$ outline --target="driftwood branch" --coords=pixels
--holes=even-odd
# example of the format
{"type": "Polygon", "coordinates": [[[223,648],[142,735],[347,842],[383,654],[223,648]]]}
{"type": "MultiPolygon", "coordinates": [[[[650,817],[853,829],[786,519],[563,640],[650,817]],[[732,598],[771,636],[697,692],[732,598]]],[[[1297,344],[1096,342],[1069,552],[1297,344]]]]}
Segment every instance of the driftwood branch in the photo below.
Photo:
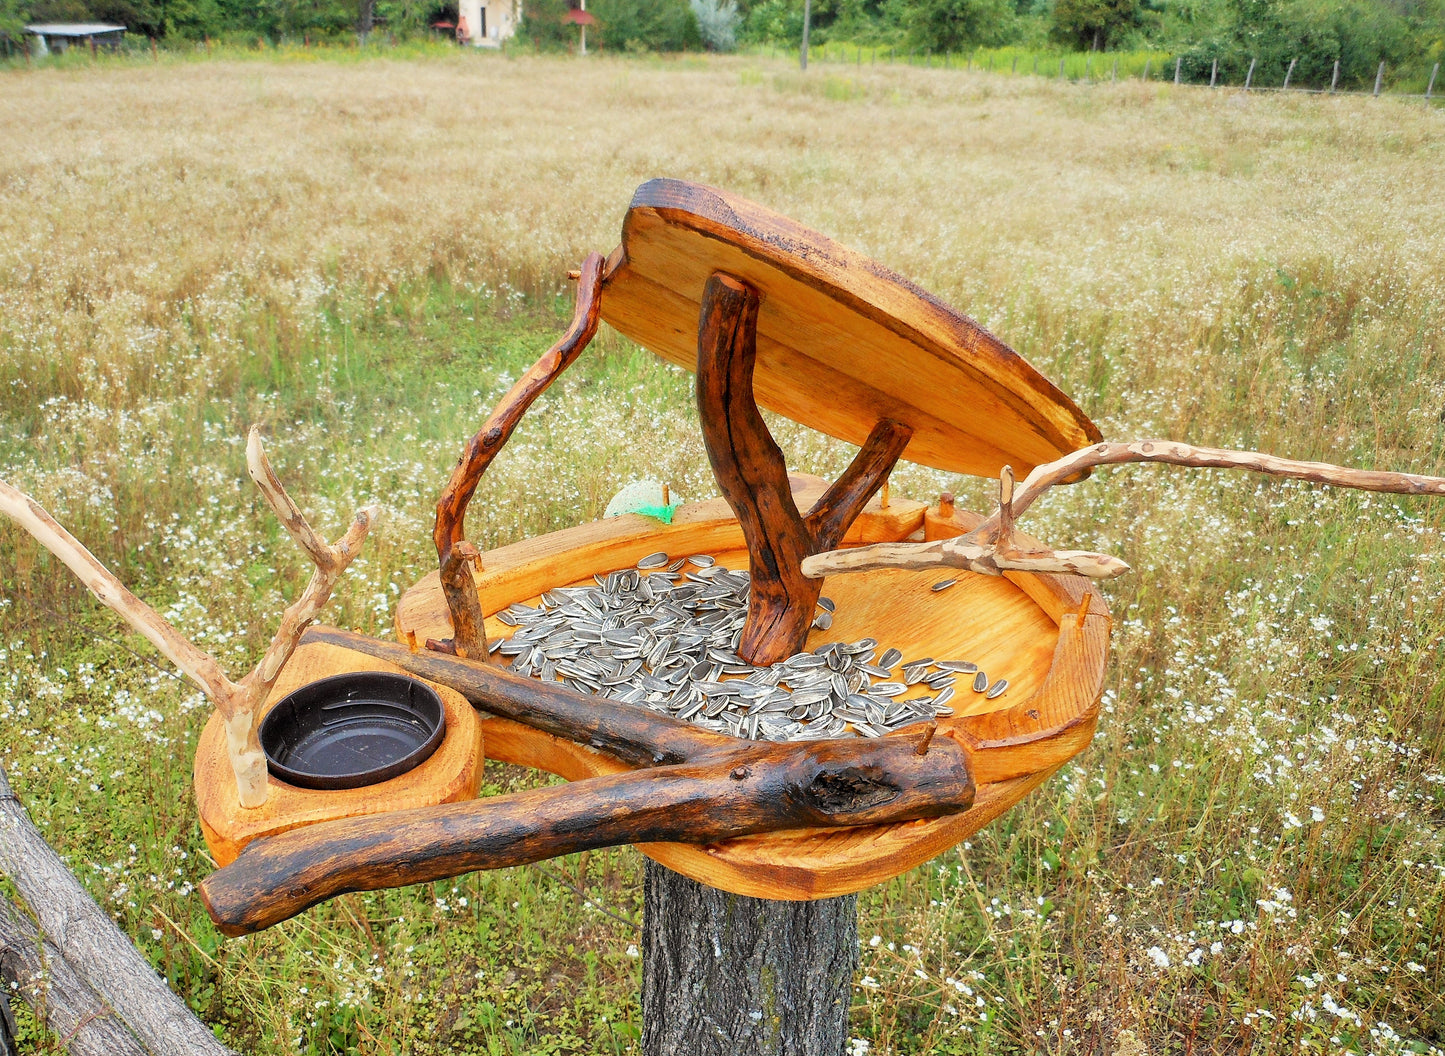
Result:
{"type": "Polygon", "coordinates": [[[1195,446],[1167,440],[1145,440],[1126,443],[1098,443],[1036,468],[1015,491],[1010,470],[1005,466],[1000,507],[972,531],[956,538],[924,543],[883,543],[813,556],[804,562],[803,573],[810,578],[883,568],[921,569],[953,566],[995,576],[1005,570],[1065,572],[1096,578],[1110,578],[1129,570],[1126,564],[1114,557],[1079,551],[1021,551],[1013,543],[1013,521],[1052,487],[1079,479],[1092,468],[1133,463],[1160,463],[1193,468],[1231,468],[1341,487],[1396,494],[1445,495],[1445,478],[1374,470],[1360,470],[1324,463],[1293,460],[1261,453],[1195,446]]]}
{"type": "Polygon", "coordinates": [[[434,536],[443,593],[452,618],[453,636],[448,642],[434,644],[442,650],[478,660],[487,660],[482,610],[472,574],[481,554],[465,538],[465,514],[482,476],[533,402],[573,363],[594,337],[600,317],[601,254],[591,253],[580,268],[576,306],[571,324],[560,340],[515,382],[467,445],[437,503],[434,536]]]}
{"type": "MultiPolygon", "coordinates": [[[[73,876],[35,828],[14,793],[4,772],[0,767],[0,874],[9,878],[35,916],[44,941],[150,1051],[160,1056],[227,1056],[231,1053],[170,989],[73,876]]],[[[53,969],[57,956],[49,955],[53,969]]]]}
{"type": "Polygon", "coordinates": [[[409,673],[455,689],[479,709],[591,747],[636,766],[653,766],[679,762],[719,746],[741,743],[735,738],[703,729],[695,724],[609,699],[580,694],[561,685],[523,676],[498,665],[469,662],[430,650],[413,653],[404,646],[333,628],[312,628],[303,640],[342,647],[399,665],[409,673]]]}
{"type": "Polygon", "coordinates": [[[714,748],[683,762],[487,799],[313,825],[253,843],[231,864],[202,882],[202,895],[220,930],[232,936],[266,928],[336,894],[442,879],[474,870],[517,865],[584,850],[635,842],[674,841],[708,843],[735,836],[809,826],[842,826],[885,823],[952,814],[972,805],[974,787],[963,748],[944,738],[922,752],[923,733],[914,736],[810,742],[806,744],[749,744],[714,748]]]}
{"type": "Polygon", "coordinates": [[[199,685],[215,705],[225,724],[229,752],[242,806],[259,807],[266,799],[266,764],[257,736],[261,707],[305,628],[314,620],[329,598],[337,580],[358,552],[379,511],[375,506],[360,511],[344,536],[331,546],[318,536],[285,491],[265,455],[258,430],[253,428],[248,436],[247,461],[249,473],[290,534],[317,566],[301,597],[283,612],[281,623],[259,664],[237,683],[230,680],[213,657],[193,645],[153,609],[130,591],[100,562],[32,498],[0,480],[0,509],[66,564],[92,593],[199,685]]]}
{"type": "Polygon", "coordinates": [[[877,424],[848,469],[804,518],[793,501],[784,457],[759,412],[753,392],[759,293],[742,281],[719,273],[710,276],[702,297],[698,337],[697,400],[705,446],[720,490],[739,520],[750,557],[749,611],[737,653],[750,663],[768,665],[799,650],[805,641],[822,585],[801,573],[804,558],[837,545],[859,512],[886,479],[913,433],[907,425],[886,419],[877,424]]]}

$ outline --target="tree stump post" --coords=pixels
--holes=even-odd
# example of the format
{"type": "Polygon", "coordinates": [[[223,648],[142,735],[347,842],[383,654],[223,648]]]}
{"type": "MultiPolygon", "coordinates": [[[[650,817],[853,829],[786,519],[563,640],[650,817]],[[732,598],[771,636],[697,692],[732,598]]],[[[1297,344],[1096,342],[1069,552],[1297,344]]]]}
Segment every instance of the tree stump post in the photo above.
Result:
{"type": "Polygon", "coordinates": [[[847,1044],[853,974],[858,962],[857,895],[806,902],[756,899],[711,889],[649,860],[645,860],[643,955],[643,1053],[653,1056],[841,1056],[847,1044]]]}
{"type": "MultiPolygon", "coordinates": [[[[709,888],[649,860],[645,864],[643,956],[643,1051],[648,1056],[842,1056],[847,1042],[853,973],[858,961],[857,896],[810,901],[778,901],[745,897],[709,888]]],[[[698,333],[697,398],[705,446],[719,487],[738,518],[750,553],[750,609],[738,651],[751,664],[772,664],[803,648],[823,581],[802,576],[802,560],[836,547],[859,512],[885,480],[913,433],[908,425],[881,418],[849,468],[805,515],[794,504],[785,461],[756,406],[753,385],[760,293],[734,277],[716,272],[709,278],[702,299],[698,333]]]]}

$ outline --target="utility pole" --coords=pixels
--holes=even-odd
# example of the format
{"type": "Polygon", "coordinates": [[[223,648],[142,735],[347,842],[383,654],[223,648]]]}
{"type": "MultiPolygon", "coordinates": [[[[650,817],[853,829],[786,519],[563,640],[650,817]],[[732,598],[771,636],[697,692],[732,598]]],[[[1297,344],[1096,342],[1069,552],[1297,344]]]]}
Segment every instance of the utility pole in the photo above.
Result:
{"type": "Polygon", "coordinates": [[[811,0],[805,0],[804,7],[804,16],[800,57],[800,67],[803,72],[807,70],[809,42],[811,0]]]}

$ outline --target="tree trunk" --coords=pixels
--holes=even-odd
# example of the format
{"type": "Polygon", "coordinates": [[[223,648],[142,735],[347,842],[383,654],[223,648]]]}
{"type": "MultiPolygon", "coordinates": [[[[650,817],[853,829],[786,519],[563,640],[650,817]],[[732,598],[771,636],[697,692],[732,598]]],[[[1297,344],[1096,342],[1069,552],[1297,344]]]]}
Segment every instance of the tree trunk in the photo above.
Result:
{"type": "Polygon", "coordinates": [[[652,1056],[841,1056],[847,1043],[853,973],[858,961],[857,896],[850,896],[807,902],[753,899],[709,888],[649,860],[645,864],[643,955],[643,1053],[652,1056]]]}

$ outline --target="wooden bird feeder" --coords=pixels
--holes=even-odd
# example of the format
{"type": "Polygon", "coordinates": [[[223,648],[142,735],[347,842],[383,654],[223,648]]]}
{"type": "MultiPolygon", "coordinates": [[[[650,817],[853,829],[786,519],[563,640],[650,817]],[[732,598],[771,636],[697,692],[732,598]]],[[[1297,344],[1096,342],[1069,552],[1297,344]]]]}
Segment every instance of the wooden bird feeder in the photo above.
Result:
{"type": "MultiPolygon", "coordinates": [[[[330,550],[304,522],[255,447],[257,483],[317,563],[323,588],[286,621],[266,661],[241,684],[206,685],[221,706],[199,742],[194,775],[203,831],[221,869],[201,884],[212,917],[228,935],[263,929],[341,892],[400,886],[605,846],[635,843],[646,856],[711,888],[766,900],[818,900],[853,893],[902,873],[962,841],[1015,803],[1091,743],[1109,650],[1110,613],[1092,582],[1128,570],[1108,555],[1049,549],[1015,530],[1014,520],[1051,487],[1084,479],[1094,467],[1139,462],[1238,469],[1387,492],[1445,495],[1445,481],[1158,441],[1108,444],[1078,407],[1011,349],[972,321],[878,264],[751,202],[691,183],[655,179],[637,190],[623,223],[621,244],[606,258],[592,253],[579,269],[576,313],[566,333],[509,391],[466,447],[436,507],[437,570],[404,594],[394,615],[399,645],[320,627],[299,635],[358,546],[368,521],[330,550]],[[734,645],[747,665],[768,666],[823,644],[871,638],[913,656],[967,657],[1010,681],[1006,694],[958,694],[952,714],[876,736],[781,742],[743,740],[643,708],[514,672],[490,649],[515,630],[499,616],[556,588],[590,583],[655,553],[714,556],[718,565],[751,572],[746,620],[734,645]],[[682,506],[667,525],[634,513],[480,552],[465,539],[465,513],[485,471],[534,400],[581,354],[603,320],[648,349],[696,372],[701,432],[723,499],[682,506]],[[224,702],[229,691],[274,703],[320,678],[355,671],[409,672],[438,690],[447,732],[437,751],[411,771],[359,789],[301,789],[256,771],[253,730],[266,708],[224,702]],[[948,471],[998,478],[999,504],[988,516],[888,495],[887,477],[899,457],[948,471]],[[758,410],[761,406],[861,448],[838,481],[791,475],[758,410]],[[483,749],[488,757],[549,771],[572,783],[476,800],[483,749]],[[824,575],[836,610],[826,631],[813,626],[824,575]],[[952,570],[954,586],[937,592],[938,569],[952,570]]],[[[96,592],[144,630],[89,564],[70,561],[96,592]]],[[[18,501],[0,482],[0,507],[41,536],[18,501]]],[[[189,656],[159,631],[151,639],[185,660],[189,656]]]]}

